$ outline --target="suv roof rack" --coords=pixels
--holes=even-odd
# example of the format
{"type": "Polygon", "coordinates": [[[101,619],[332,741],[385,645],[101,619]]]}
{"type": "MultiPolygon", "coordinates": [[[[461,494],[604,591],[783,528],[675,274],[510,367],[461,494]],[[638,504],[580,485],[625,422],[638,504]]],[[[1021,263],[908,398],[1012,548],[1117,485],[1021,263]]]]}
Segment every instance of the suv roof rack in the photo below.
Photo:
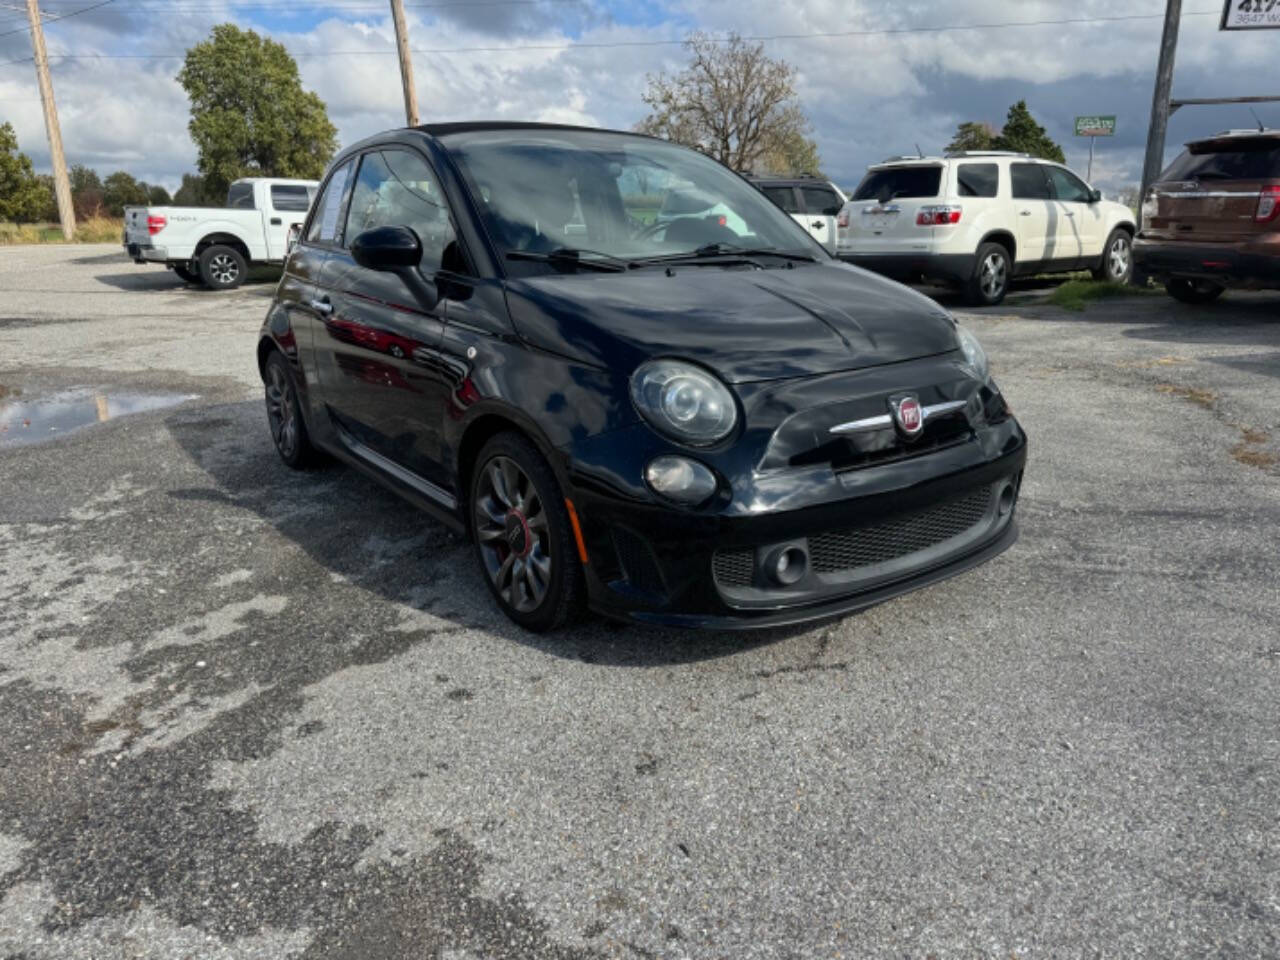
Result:
{"type": "Polygon", "coordinates": [[[889,163],[909,161],[937,161],[943,158],[919,154],[904,155],[890,156],[879,162],[881,163],[889,163]]]}
{"type": "Polygon", "coordinates": [[[998,150],[963,150],[961,151],[952,151],[945,154],[945,158],[984,157],[1030,157],[1030,154],[1025,152],[998,150]]]}

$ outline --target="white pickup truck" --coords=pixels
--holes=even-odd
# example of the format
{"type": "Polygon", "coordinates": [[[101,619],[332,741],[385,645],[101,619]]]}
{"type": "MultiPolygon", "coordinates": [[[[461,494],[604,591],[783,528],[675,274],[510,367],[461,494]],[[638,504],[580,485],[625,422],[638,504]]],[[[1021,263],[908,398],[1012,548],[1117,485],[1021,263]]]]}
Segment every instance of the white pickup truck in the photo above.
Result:
{"type": "Polygon", "coordinates": [[[136,263],[163,263],[186,282],[201,282],[215,290],[236,288],[243,282],[250,264],[282,263],[286,257],[290,227],[303,221],[318,187],[318,181],[269,178],[246,178],[230,184],[226,208],[126,206],[124,213],[125,225],[123,241],[126,252],[136,263]]]}

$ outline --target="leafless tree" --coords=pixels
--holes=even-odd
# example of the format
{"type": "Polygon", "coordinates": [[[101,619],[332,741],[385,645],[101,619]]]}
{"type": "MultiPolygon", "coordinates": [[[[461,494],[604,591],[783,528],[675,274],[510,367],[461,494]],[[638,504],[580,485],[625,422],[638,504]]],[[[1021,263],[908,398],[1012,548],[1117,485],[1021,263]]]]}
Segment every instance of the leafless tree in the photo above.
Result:
{"type": "Polygon", "coordinates": [[[640,131],[694,147],[734,169],[783,173],[818,172],[817,146],[809,136],[811,126],[795,95],[796,69],[784,61],[767,57],[762,43],[748,43],[735,33],[723,41],[702,33],[692,33],[684,42],[691,59],[686,69],[673,77],[662,74],[647,77],[648,85],[642,97],[652,112],[636,126],[640,131]]]}

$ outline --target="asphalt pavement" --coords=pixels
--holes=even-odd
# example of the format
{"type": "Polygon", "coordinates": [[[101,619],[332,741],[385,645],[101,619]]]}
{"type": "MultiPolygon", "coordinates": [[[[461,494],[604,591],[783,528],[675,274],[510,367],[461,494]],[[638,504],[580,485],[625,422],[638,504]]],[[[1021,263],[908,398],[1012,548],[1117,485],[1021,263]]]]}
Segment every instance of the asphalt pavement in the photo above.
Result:
{"type": "Polygon", "coordinates": [[[1066,313],[1029,298],[978,314],[946,301],[980,337],[1031,443],[1016,547],[981,568],[829,625],[754,635],[662,632],[592,621],[551,637],[524,634],[495,612],[466,544],[380,488],[341,466],[295,474],[278,462],[266,430],[253,346],[273,288],[269,280],[217,295],[129,262],[115,246],[0,248],[0,958],[303,958],[497,960],[536,958],[1266,958],[1280,953],[1280,294],[1242,294],[1197,309],[1149,294],[1066,313]]]}

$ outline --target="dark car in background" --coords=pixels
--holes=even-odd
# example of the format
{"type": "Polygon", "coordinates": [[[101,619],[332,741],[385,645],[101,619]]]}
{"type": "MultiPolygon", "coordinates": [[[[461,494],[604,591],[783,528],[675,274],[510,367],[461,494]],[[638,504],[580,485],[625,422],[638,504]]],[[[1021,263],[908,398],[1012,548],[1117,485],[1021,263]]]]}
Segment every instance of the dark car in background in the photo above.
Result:
{"type": "Polygon", "coordinates": [[[1170,295],[1186,303],[1205,303],[1218,297],[1228,288],[1253,289],[1280,289],[1280,130],[1229,131],[1190,143],[1150,189],[1143,202],[1141,231],[1133,246],[1137,270],[1165,285],[1170,295]]]}
{"type": "Polygon", "coordinates": [[[651,623],[734,628],[790,623],[841,614],[967,569],[1010,546],[1027,442],[991,376],[980,344],[942,309],[920,294],[831,258],[803,229],[742,178],[697,152],[639,135],[559,126],[496,123],[435,125],[389,132],[350,147],[335,159],[284,272],[257,345],[272,437],[284,462],[301,468],[323,450],[375,478],[472,540],[479,567],[501,609],[526,629],[554,629],[585,604],[604,614],[651,623]]]}

